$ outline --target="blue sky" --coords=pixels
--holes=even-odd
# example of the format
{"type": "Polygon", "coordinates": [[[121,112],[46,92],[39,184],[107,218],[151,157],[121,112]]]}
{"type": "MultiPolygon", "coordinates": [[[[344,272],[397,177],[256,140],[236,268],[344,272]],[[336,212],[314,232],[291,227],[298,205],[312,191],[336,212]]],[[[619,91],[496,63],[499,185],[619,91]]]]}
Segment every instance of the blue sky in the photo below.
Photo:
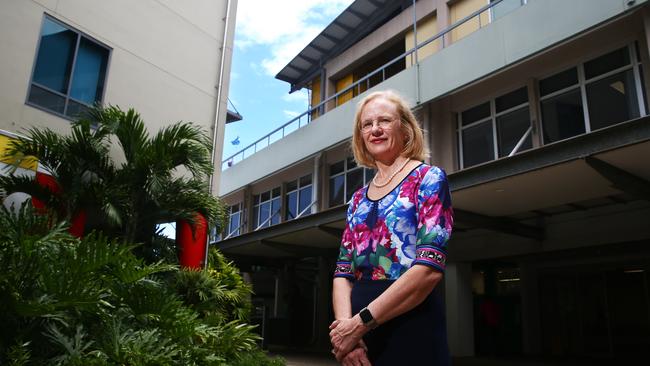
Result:
{"type": "Polygon", "coordinates": [[[230,156],[288,121],[308,108],[308,95],[305,89],[288,95],[290,85],[273,77],[338,15],[351,4],[353,0],[239,0],[238,5],[229,97],[232,102],[244,119],[227,125],[225,134],[223,158],[230,156]],[[231,142],[239,136],[239,144],[234,146],[231,142]]]}

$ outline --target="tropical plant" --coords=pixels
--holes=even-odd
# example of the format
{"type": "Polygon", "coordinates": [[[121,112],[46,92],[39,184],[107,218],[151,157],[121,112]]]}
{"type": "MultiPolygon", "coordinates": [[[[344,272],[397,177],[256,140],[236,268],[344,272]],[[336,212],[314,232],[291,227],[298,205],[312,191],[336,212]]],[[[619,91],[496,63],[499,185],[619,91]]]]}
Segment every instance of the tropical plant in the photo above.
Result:
{"type": "MultiPolygon", "coordinates": [[[[283,365],[282,359],[270,359],[256,346],[259,338],[238,312],[217,310],[217,306],[228,310],[239,306],[251,289],[237,278],[230,278],[236,270],[228,261],[223,261],[225,278],[209,271],[204,272],[209,278],[204,290],[185,291],[190,294],[206,291],[207,295],[188,300],[188,296],[179,296],[178,278],[191,271],[180,272],[177,266],[162,263],[148,264],[132,254],[133,246],[97,233],[79,239],[68,234],[66,225],[53,223],[46,215],[36,214],[28,204],[16,212],[0,207],[0,289],[0,364],[19,365],[201,365],[283,365]],[[220,305],[211,304],[214,299],[221,299],[220,305]]],[[[199,287],[184,281],[194,290],[199,287]]]]}
{"type": "Polygon", "coordinates": [[[16,166],[26,161],[38,160],[40,166],[53,177],[57,188],[45,187],[30,177],[11,175],[0,177],[0,185],[7,193],[24,192],[45,203],[61,221],[70,221],[82,211],[88,216],[87,230],[100,230],[111,237],[117,237],[127,242],[144,243],[139,249],[142,256],[152,261],[157,257],[152,248],[158,224],[180,220],[195,223],[196,213],[202,213],[211,225],[219,230],[225,217],[223,205],[208,192],[207,180],[213,169],[211,162],[211,141],[201,128],[191,123],[179,122],[163,128],[151,137],[142,119],[132,108],[126,112],[117,107],[111,106],[106,108],[97,107],[90,110],[88,117],[73,123],[70,134],[62,135],[48,129],[32,128],[26,131],[26,135],[12,141],[6,157],[12,159],[16,166]]]}

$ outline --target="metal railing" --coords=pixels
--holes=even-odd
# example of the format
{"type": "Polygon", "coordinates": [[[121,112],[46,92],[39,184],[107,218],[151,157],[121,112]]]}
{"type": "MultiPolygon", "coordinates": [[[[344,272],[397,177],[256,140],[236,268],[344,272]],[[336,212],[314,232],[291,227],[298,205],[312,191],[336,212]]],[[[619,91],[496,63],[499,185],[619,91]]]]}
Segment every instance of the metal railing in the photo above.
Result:
{"type": "MultiPolygon", "coordinates": [[[[425,46],[441,38],[442,49],[447,47],[445,40],[447,36],[451,37],[451,32],[467,23],[473,19],[478,17],[478,30],[484,26],[481,22],[480,16],[505,0],[495,0],[487,5],[486,5],[433,36],[416,45],[411,49],[396,57],[339,92],[327,98],[315,106],[310,108],[296,117],[234,154],[226,158],[222,162],[222,171],[263,149],[298,129],[310,123],[312,114],[315,112],[320,116],[338,106],[339,98],[345,95],[348,99],[348,93],[355,93],[358,95],[371,88],[371,78],[381,74],[381,80],[374,85],[379,84],[387,79],[386,74],[387,69],[398,62],[404,60],[409,56],[425,46]]],[[[411,57],[411,66],[413,63],[413,57],[411,57]]]]}

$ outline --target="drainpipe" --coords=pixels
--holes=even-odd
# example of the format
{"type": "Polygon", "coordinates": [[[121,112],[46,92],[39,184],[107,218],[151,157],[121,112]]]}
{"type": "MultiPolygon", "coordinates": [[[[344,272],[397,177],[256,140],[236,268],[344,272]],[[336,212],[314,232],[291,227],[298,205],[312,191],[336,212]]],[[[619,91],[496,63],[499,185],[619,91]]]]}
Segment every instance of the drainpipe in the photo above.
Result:
{"type": "MultiPolygon", "coordinates": [[[[225,24],[221,54],[219,77],[217,88],[217,97],[214,120],[212,145],[211,164],[214,170],[216,159],[216,146],[218,130],[219,117],[221,109],[222,90],[224,71],[224,67],[227,47],[226,47],[228,35],[232,0],[227,0],[225,19],[225,24]]],[[[207,269],[208,263],[208,252],[210,240],[210,235],[208,235],[206,240],[204,262],[204,268],[207,269]]],[[[209,191],[212,195],[214,173],[210,175],[209,182],[209,191]]],[[[221,169],[220,165],[219,169],[221,169]]]]}

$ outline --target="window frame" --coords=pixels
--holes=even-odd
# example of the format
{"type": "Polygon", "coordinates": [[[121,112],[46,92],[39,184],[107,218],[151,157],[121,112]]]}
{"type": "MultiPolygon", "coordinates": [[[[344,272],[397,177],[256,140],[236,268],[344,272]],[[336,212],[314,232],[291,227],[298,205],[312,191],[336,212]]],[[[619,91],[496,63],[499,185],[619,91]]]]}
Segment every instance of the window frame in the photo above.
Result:
{"type": "Polygon", "coordinates": [[[300,200],[302,191],[310,187],[312,188],[310,200],[310,208],[312,208],[315,202],[314,197],[314,193],[313,186],[314,188],[313,176],[312,172],[307,174],[303,175],[294,180],[289,181],[296,183],[296,188],[285,192],[284,200],[286,207],[285,214],[283,219],[285,222],[293,220],[313,213],[313,209],[305,211],[305,214],[301,216],[300,213],[300,200]],[[297,193],[296,200],[296,207],[294,207],[297,216],[289,219],[289,210],[288,199],[290,194],[295,192],[297,193]],[[310,177],[310,184],[301,185],[299,181],[308,176],[310,177]]]}
{"type": "Polygon", "coordinates": [[[65,114],[67,111],[71,101],[89,107],[91,106],[70,96],[74,73],[80,44],[82,37],[91,42],[105,49],[108,53],[106,63],[106,68],[102,82],[103,85],[100,97],[95,103],[103,104],[106,94],[108,77],[111,67],[113,48],[100,41],[86,33],[75,28],[47,13],[44,13],[38,35],[27,92],[25,98],[25,104],[29,106],[65,119],[73,122],[79,118],[65,114]],[[34,79],[39,53],[41,49],[42,32],[46,22],[48,20],[75,33],[76,37],[74,52],[70,69],[69,79],[67,82],[67,92],[66,94],[53,90],[46,86],[35,82],[34,79]],[[52,110],[33,102],[29,101],[33,85],[48,92],[64,98],[65,103],[63,113],[52,110]]]}
{"type": "Polygon", "coordinates": [[[542,145],[563,141],[582,134],[575,135],[561,140],[547,142],[544,137],[545,133],[544,119],[542,113],[542,102],[565,93],[579,89],[580,91],[580,98],[583,109],[583,121],[585,130],[584,134],[592,133],[591,122],[589,116],[589,106],[587,98],[587,87],[591,84],[597,82],[602,79],[621,73],[632,70],[634,78],[634,85],[637,96],[637,102],[640,116],[644,116],[648,114],[644,100],[646,91],[645,91],[641,77],[642,66],[643,62],[637,52],[636,39],[622,45],[616,46],[598,54],[587,57],[581,60],[576,64],[555,71],[537,79],[536,84],[536,91],[539,96],[536,102],[539,113],[540,132],[542,145]],[[627,48],[630,63],[598,75],[587,80],[585,75],[584,64],[597,59],[622,48],[627,48]],[[577,69],[578,83],[542,96],[539,89],[539,83],[540,81],[559,74],[573,68],[577,69]]]}
{"type": "MultiPolygon", "coordinates": [[[[493,157],[485,162],[472,165],[470,167],[476,166],[510,156],[511,152],[502,157],[499,157],[499,147],[497,119],[502,116],[520,110],[524,108],[528,108],[529,114],[529,120],[531,131],[531,140],[532,138],[533,122],[530,115],[531,97],[527,84],[524,84],[492,97],[479,103],[474,104],[462,110],[457,113],[457,125],[458,153],[460,169],[470,168],[465,166],[463,135],[464,130],[474,127],[486,122],[490,121],[492,133],[493,157]],[[500,98],[523,88],[526,88],[527,102],[521,103],[496,113],[496,100],[500,98]],[[462,113],[473,108],[481,105],[489,102],[490,115],[464,126],[463,127],[462,113]]],[[[522,152],[519,149],[516,153],[522,152]]]]}
{"type": "Polygon", "coordinates": [[[352,157],[346,157],[342,160],[338,160],[327,165],[330,172],[332,166],[343,161],[344,165],[342,171],[338,173],[332,175],[331,172],[328,176],[327,185],[328,183],[328,198],[327,196],[328,207],[335,207],[339,206],[344,205],[348,202],[346,198],[348,192],[347,181],[348,181],[347,176],[348,172],[353,172],[357,170],[362,170],[363,176],[363,182],[362,187],[368,185],[371,179],[366,180],[367,176],[367,171],[373,171],[373,169],[367,168],[360,165],[356,165],[355,167],[351,168],[348,167],[348,161],[355,159],[352,157]],[[343,181],[343,203],[333,205],[330,198],[332,189],[331,184],[332,179],[339,176],[344,176],[343,181]]]}
{"type": "Polygon", "coordinates": [[[253,222],[254,226],[253,231],[257,231],[257,230],[275,225],[282,222],[281,212],[282,210],[282,193],[280,187],[276,187],[253,195],[253,222]],[[261,212],[259,208],[268,201],[269,205],[269,216],[264,222],[260,222],[260,216],[261,212]],[[279,206],[276,212],[272,212],[273,208],[273,203],[276,198],[279,202],[279,206]],[[280,220],[275,224],[273,224],[273,217],[276,215],[280,215],[280,220]],[[262,201],[262,197],[265,193],[269,193],[269,199],[262,201]],[[275,190],[279,191],[277,195],[272,194],[275,190]]]}
{"type": "MultiPolygon", "coordinates": [[[[489,15],[489,23],[491,23],[499,19],[501,17],[495,17],[493,13],[495,7],[499,5],[500,4],[498,4],[493,7],[490,8],[488,13],[489,15]]],[[[520,1],[520,5],[519,7],[523,6],[527,4],[529,0],[518,0],[520,1]]],[[[494,1],[490,0],[487,0],[487,4],[490,4],[494,1]]]]}
{"type": "Polygon", "coordinates": [[[229,206],[228,221],[228,228],[226,234],[226,238],[238,236],[242,234],[243,228],[244,210],[242,202],[237,202],[237,203],[229,206]],[[239,214],[238,225],[235,230],[231,231],[232,220],[233,216],[233,207],[238,207],[238,211],[235,213],[239,214]]]}

